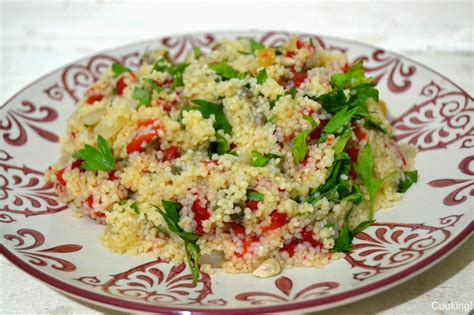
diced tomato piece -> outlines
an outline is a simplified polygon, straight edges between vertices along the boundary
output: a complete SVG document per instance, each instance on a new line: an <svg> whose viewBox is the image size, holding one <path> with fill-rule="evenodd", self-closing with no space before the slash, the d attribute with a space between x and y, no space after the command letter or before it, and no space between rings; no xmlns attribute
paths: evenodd
<svg viewBox="0 0 474 315"><path fill-rule="evenodd" d="M139 135L135 136L135 138L127 145L126 150L127 153L130 154L134 152L142 152L146 146L156 138L157 138L157 133L161 126L162 125L156 124L156 120L148 120L138 123L138 131ZM141 135L141 132L144 128L148 128L149 125L153 125L147 133Z"/></svg>
<svg viewBox="0 0 474 315"><path fill-rule="evenodd" d="M117 95L122 96L123 94L124 89L128 86L127 85L125 81L126 76L121 76L123 77L120 77L116 84L116 91Z"/></svg>
<svg viewBox="0 0 474 315"><path fill-rule="evenodd" d="M310 243L313 247L321 247L322 245L320 242L316 241L313 237L313 232L310 230L303 230L301 233L302 241Z"/></svg>
<svg viewBox="0 0 474 315"><path fill-rule="evenodd" d="M60 185L64 186L66 185L66 181L63 179L63 175L65 170L64 168L59 170L58 170L55 175Z"/></svg>
<svg viewBox="0 0 474 315"><path fill-rule="evenodd" d="M359 153L358 148L353 145L346 147L345 151L347 152L351 159L352 163L351 167L350 174L352 178L356 178L357 176L354 166L357 161Z"/></svg>
<svg viewBox="0 0 474 315"><path fill-rule="evenodd" d="M233 231L235 235L236 235L243 238L245 235L245 227L239 224L232 222L226 223L225 228L225 230L228 232Z"/></svg>
<svg viewBox="0 0 474 315"><path fill-rule="evenodd" d="M363 141L363 140L367 139L367 135L366 134L361 128L357 127L355 129L354 127L354 132L356 136L359 141Z"/></svg>
<svg viewBox="0 0 474 315"><path fill-rule="evenodd" d="M169 79L165 80L164 82L160 83L156 81L155 82L159 87L166 88L170 88L173 82L173 80Z"/></svg>
<svg viewBox="0 0 474 315"><path fill-rule="evenodd" d="M90 208L94 207L93 206L93 196L89 196L85 201L85 204Z"/></svg>
<svg viewBox="0 0 474 315"><path fill-rule="evenodd" d="M299 40L297 40L296 45L298 49L304 48L306 46L304 42Z"/></svg>
<svg viewBox="0 0 474 315"><path fill-rule="evenodd" d="M349 69L350 67L348 63L346 63L341 69L345 74Z"/></svg>
<svg viewBox="0 0 474 315"><path fill-rule="evenodd" d="M252 200L247 200L245 206L253 211L256 211L258 208L258 201Z"/></svg>
<svg viewBox="0 0 474 315"><path fill-rule="evenodd" d="M102 100L104 96L103 94L91 94L87 96L86 101L87 104L91 105L98 101Z"/></svg>
<svg viewBox="0 0 474 315"><path fill-rule="evenodd" d="M264 232L264 233L269 231L274 230L283 226L286 224L287 214L285 213L281 213L275 210L271 215L271 220L270 224L262 228L262 232Z"/></svg>
<svg viewBox="0 0 474 315"><path fill-rule="evenodd" d="M176 106L179 103L175 100L171 101L172 102L161 100L157 100L156 104L161 107L164 108L162 109L168 113L172 111Z"/></svg>
<svg viewBox="0 0 474 315"><path fill-rule="evenodd" d="M82 163L84 162L81 160L75 160L75 161L71 163L71 169L73 169L80 168Z"/></svg>
<svg viewBox="0 0 474 315"><path fill-rule="evenodd" d="M192 206L192 210L194 214L194 220L196 221L197 225L195 232L199 235L205 234L204 233L203 227L202 225L202 221L208 220L210 218L210 214L208 211L206 206L201 205L200 201L199 200L195 200Z"/></svg>
<svg viewBox="0 0 474 315"><path fill-rule="evenodd" d="M247 199L245 206L253 211L256 211L258 208L258 201L254 200ZM248 192L256 192L255 190L251 189L249 189Z"/></svg>
<svg viewBox="0 0 474 315"><path fill-rule="evenodd" d="M359 152L358 151L357 147L353 146L350 146L346 148L346 151L350 157L353 163L354 161L354 164L357 160Z"/></svg>
<svg viewBox="0 0 474 315"><path fill-rule="evenodd" d="M238 257L242 257L248 252L251 245L259 240L259 237L254 234L244 239L242 246L242 253L234 252L234 255Z"/></svg>
<svg viewBox="0 0 474 315"><path fill-rule="evenodd" d="M324 128L328 121L329 120L326 120L322 119L317 127L311 132L310 137L311 140L315 140L319 139L322 129Z"/></svg>
<svg viewBox="0 0 474 315"><path fill-rule="evenodd" d="M301 243L299 239L293 238L290 242L284 245L280 250L281 251L286 251L289 255L291 257L293 256L297 245Z"/></svg>
<svg viewBox="0 0 474 315"><path fill-rule="evenodd" d="M294 57L296 54L296 52L294 51L287 51L285 55L290 58Z"/></svg>
<svg viewBox="0 0 474 315"><path fill-rule="evenodd" d="M171 161L179 157L180 155L180 153L178 147L174 146L170 146L163 151L163 161Z"/></svg>
<svg viewBox="0 0 474 315"><path fill-rule="evenodd" d="M285 141L289 141L293 139L295 135L293 134L295 133L292 133L288 135L284 135L283 140Z"/></svg>
<svg viewBox="0 0 474 315"><path fill-rule="evenodd" d="M94 213L96 217L97 218L101 219L106 217L106 214L101 212L96 212Z"/></svg>
<svg viewBox="0 0 474 315"><path fill-rule="evenodd" d="M306 242L308 242L311 246L316 247L322 247L321 243L315 240L314 240L312 231L310 230L303 230L301 233L301 238L294 238L288 243L283 246L280 250L281 251L286 251L291 258L294 255L297 245Z"/></svg>
<svg viewBox="0 0 474 315"><path fill-rule="evenodd" d="M119 178L115 175L115 171L111 171L109 172L108 173L108 179L112 181L116 180L117 179Z"/></svg>
<svg viewBox="0 0 474 315"><path fill-rule="evenodd" d="M151 119L149 120L141 121L138 125L139 128L145 127L151 125L155 123L156 121L155 119ZM158 130L160 129L160 125L157 125L154 129L156 128Z"/></svg>
<svg viewBox="0 0 474 315"><path fill-rule="evenodd" d="M156 134L152 133L150 134L146 134L141 136L135 137L132 141L132 142L127 145L126 150L127 154L130 154L134 152L141 152L144 150L145 146L151 142L156 138Z"/></svg>
<svg viewBox="0 0 474 315"><path fill-rule="evenodd" d="M304 158L301 162L302 165L303 163L303 166L306 166L308 162L309 156L309 152L307 152Z"/></svg>
<svg viewBox="0 0 474 315"><path fill-rule="evenodd" d="M293 81L293 85L296 87L300 87L304 82L307 78L307 72L298 72L294 74Z"/></svg>

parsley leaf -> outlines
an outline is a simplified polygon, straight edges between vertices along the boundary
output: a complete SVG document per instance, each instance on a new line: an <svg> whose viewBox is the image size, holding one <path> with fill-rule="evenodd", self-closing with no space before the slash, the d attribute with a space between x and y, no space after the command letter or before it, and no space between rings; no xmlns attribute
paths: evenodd
<svg viewBox="0 0 474 315"><path fill-rule="evenodd" d="M352 130L350 128L346 128L339 137L338 141L336 143L333 147L333 149L335 153L335 155L341 154L343 152L346 145L352 134Z"/></svg>
<svg viewBox="0 0 474 315"><path fill-rule="evenodd" d="M184 86L183 77L184 72L188 65L189 64L179 64L177 65L173 65L173 66L169 68L168 72L173 76L173 82L170 89L174 90L178 87L180 87Z"/></svg>
<svg viewBox="0 0 474 315"><path fill-rule="evenodd" d="M210 69L211 69L219 75L225 80L227 80L238 77L238 72L230 66L227 64L228 63L224 61L219 63L214 64L210 64L208 65Z"/></svg>
<svg viewBox="0 0 474 315"><path fill-rule="evenodd" d="M131 70L118 63L114 63L113 65L112 63L113 78L117 78L118 77L122 74L127 72L131 72L129 71Z"/></svg>
<svg viewBox="0 0 474 315"><path fill-rule="evenodd" d="M412 171L409 171L405 172L400 180L397 190L397 192L404 193L415 183L417 182L418 178L418 174L416 170Z"/></svg>
<svg viewBox="0 0 474 315"><path fill-rule="evenodd" d="M289 91L285 92L285 95L291 95L293 99L294 99L298 91L297 91L296 87L291 87Z"/></svg>
<svg viewBox="0 0 474 315"><path fill-rule="evenodd" d="M209 157L212 157L212 153L213 154L217 153L218 155L222 155L227 153L230 149L230 146L226 138L222 135L218 133L216 133L216 140L215 142L211 142L209 146L208 153Z"/></svg>
<svg viewBox="0 0 474 315"><path fill-rule="evenodd" d="M256 76L257 82L257 84L262 84L266 81L268 77L267 73L265 69L260 70L257 74L257 78Z"/></svg>
<svg viewBox="0 0 474 315"><path fill-rule="evenodd" d="M263 167L267 165L269 161L273 158L280 158L280 156L276 154L262 154L257 151L253 150L251 154L251 162L252 166L257 167Z"/></svg>
<svg viewBox="0 0 474 315"><path fill-rule="evenodd" d="M91 146L86 144L84 148L77 151L71 155L76 159L85 161L79 166L84 170L99 171L109 171L114 170L115 164L115 159L109 146L106 140L100 135L99 135L97 139L97 149Z"/></svg>
<svg viewBox="0 0 474 315"><path fill-rule="evenodd" d="M369 205L370 203L369 219L372 219L374 215L374 207L375 197L379 190L383 182L383 180L375 178L373 175L373 156L371 148L368 143L362 150L354 167L357 174L360 179L367 190L369 195Z"/></svg>
<svg viewBox="0 0 474 315"><path fill-rule="evenodd" d="M164 211L158 207L152 205L155 209L157 211L160 213L167 224L169 231L178 235L184 241L185 251L187 262L192 272L193 278L193 285L196 285L197 281L199 277L199 265L198 263L200 250L198 245L196 243L199 237L197 234L190 232L185 232L179 225L179 215L178 211L182 208L180 204L172 201L162 200Z"/></svg>
<svg viewBox="0 0 474 315"><path fill-rule="evenodd" d="M342 128L349 124L357 110L357 108L354 108L348 111L348 107L344 107L334 115L328 122L322 130L323 133L329 134L333 134L335 133Z"/></svg>
<svg viewBox="0 0 474 315"><path fill-rule="evenodd" d="M259 201L259 202L264 200L264 194L253 190L249 190L247 193L247 199L254 201Z"/></svg>
<svg viewBox="0 0 474 315"><path fill-rule="evenodd" d="M360 119L369 115L367 107L367 100L371 98L378 102L379 97L377 89L375 88L371 78L366 78L362 65L362 61L358 61L345 73L336 74L331 77L331 81L332 91L317 98L309 97L314 100L318 101L326 111L333 114L337 114L347 106L347 113L348 113L355 109L350 118L350 120ZM350 91L346 96L346 90Z"/></svg>
<svg viewBox="0 0 474 315"><path fill-rule="evenodd" d="M183 109L184 111L195 110L200 111L203 117L207 119L212 115L216 116L215 117L214 128L216 130L223 130L224 133L228 134L232 134L232 128L224 113L222 104L218 104L214 103L204 100L192 100L192 103L197 106L190 107Z"/></svg>
<svg viewBox="0 0 474 315"><path fill-rule="evenodd" d="M296 164L298 164L302 161L303 161L307 153L307 138L312 131L317 127L316 122L310 117L305 117L306 120L310 123L311 127L311 128L303 131L294 137L293 141L293 145L291 151Z"/></svg>
<svg viewBox="0 0 474 315"><path fill-rule="evenodd" d="M136 202L135 202L131 204L130 207L133 211L134 210L135 213L138 214L140 213L138 206Z"/></svg>
<svg viewBox="0 0 474 315"><path fill-rule="evenodd" d="M146 88L144 87L135 87L134 91L133 92L132 98L139 101L139 105L138 105L137 109L142 106L146 106L150 105L152 97L152 92Z"/></svg>
<svg viewBox="0 0 474 315"><path fill-rule="evenodd" d="M158 86L154 80L149 78L144 78L143 80L149 84L152 88L154 90L155 90L158 94L162 92L162 88Z"/></svg>
<svg viewBox="0 0 474 315"><path fill-rule="evenodd" d="M264 45L257 42L253 39L251 39L250 42L250 48L253 54L257 53L255 52L257 51L266 47Z"/></svg>
<svg viewBox="0 0 474 315"><path fill-rule="evenodd" d="M349 252L352 250L352 246L353 238L358 234L371 225L376 221L374 220L370 220L361 222L353 231L350 231L348 221L353 208L351 208L345 215L343 228L339 231L339 235L335 242L334 246L332 250L334 252Z"/></svg>
<svg viewBox="0 0 474 315"><path fill-rule="evenodd" d="M176 65L172 64L170 65L163 57L156 61L153 67L153 70L159 72L166 72L170 74L173 78L173 82L171 86L172 91L178 87L184 86L183 77L184 72L188 64L178 64Z"/></svg>
<svg viewBox="0 0 474 315"><path fill-rule="evenodd" d="M168 62L167 64L166 60L162 57L156 61L153 67L153 70L159 72L166 72L169 67Z"/></svg>
<svg viewBox="0 0 474 315"><path fill-rule="evenodd" d="M276 102L284 95L278 95L274 100L270 101L270 109L274 109L273 108L276 104Z"/></svg>
<svg viewBox="0 0 474 315"><path fill-rule="evenodd" d="M342 200L346 200L356 204L360 203L360 199L361 195L359 190L355 187L351 188L348 179L351 163L350 157L345 153L340 153L335 155L335 161L330 169L324 185L314 188L311 192L311 197L306 201L315 204L325 197L330 201L337 202L341 202Z"/></svg>
<svg viewBox="0 0 474 315"><path fill-rule="evenodd" d="M346 73L342 73L334 74L331 78L331 85L333 88L346 89L350 88L363 83L368 83L372 82L372 79L365 78L365 73L364 73L362 60L359 60L354 64L350 67Z"/></svg>
<svg viewBox="0 0 474 315"><path fill-rule="evenodd" d="M387 133L387 130L376 117L370 115L366 117L366 121L364 125L364 126L380 131L384 133Z"/></svg>

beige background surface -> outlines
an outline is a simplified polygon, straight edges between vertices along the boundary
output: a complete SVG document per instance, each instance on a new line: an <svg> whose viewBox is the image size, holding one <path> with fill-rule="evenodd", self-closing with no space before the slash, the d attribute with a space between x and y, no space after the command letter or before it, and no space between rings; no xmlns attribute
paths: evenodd
<svg viewBox="0 0 474 315"><path fill-rule="evenodd" d="M164 2L150 1L39 1L1 1L0 102L4 102L17 91L36 78L66 63L96 51L138 40L187 31L260 28L265 29L283 29L328 34L363 41L400 52L421 62L444 74L472 94L474 90L473 1L372 1L287 3L245 1L241 3ZM409 281L388 291L355 303L330 310L325 313L350 314L372 313L393 314L424 313L467 313L462 311L454 312L435 312L430 305L434 302L446 303L451 301L467 303L474 301L474 240L473 237L438 265ZM111 311L66 297L20 271L4 258L0 256L0 313L100 314Z"/></svg>

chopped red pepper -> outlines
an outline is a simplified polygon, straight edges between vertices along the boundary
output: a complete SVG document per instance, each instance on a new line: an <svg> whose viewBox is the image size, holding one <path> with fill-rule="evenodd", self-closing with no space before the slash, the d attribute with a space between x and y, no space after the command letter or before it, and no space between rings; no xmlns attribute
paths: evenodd
<svg viewBox="0 0 474 315"><path fill-rule="evenodd" d="M202 221L208 220L210 218L210 214L208 211L206 206L201 205L200 201L198 200L199 199L195 200L192 206L192 210L194 214L194 220L196 221L197 225L195 232L199 235L205 234L204 233L203 227L202 225Z"/></svg>
<svg viewBox="0 0 474 315"><path fill-rule="evenodd" d="M253 211L256 211L258 208L258 201L254 200L247 200L245 206Z"/></svg>
<svg viewBox="0 0 474 315"><path fill-rule="evenodd" d="M256 211L258 209L258 205L259 201L247 199L246 202L245 206L253 211ZM256 190L250 189L249 188L248 192L256 192Z"/></svg>
<svg viewBox="0 0 474 315"><path fill-rule="evenodd" d="M123 77L120 77L116 84L116 91L117 95L122 96L123 94L124 89L127 87L127 83L126 85L125 80L126 76L121 76Z"/></svg>
<svg viewBox="0 0 474 315"><path fill-rule="evenodd" d="M75 161L71 163L71 169L73 169L80 168L82 164L85 161L79 160L75 160Z"/></svg>
<svg viewBox="0 0 474 315"><path fill-rule="evenodd" d="M96 217L97 218L101 219L106 217L106 214L101 212L96 212L94 213Z"/></svg>
<svg viewBox="0 0 474 315"><path fill-rule="evenodd" d="M307 72L298 72L294 74L293 81L293 85L296 87L300 87L304 82L307 78L308 76Z"/></svg>
<svg viewBox="0 0 474 315"><path fill-rule="evenodd" d="M180 153L178 147L174 146L170 146L163 151L163 161L171 161L179 157L180 155Z"/></svg>
<svg viewBox="0 0 474 315"><path fill-rule="evenodd" d="M126 150L127 153L130 154L134 152L142 152L146 146L148 144L153 141L157 136L157 132L162 126L158 124L155 124L156 120L147 120L139 123L138 128L138 135L127 145ZM150 125L153 125L147 133L142 134L142 131Z"/></svg>
<svg viewBox="0 0 474 315"><path fill-rule="evenodd" d="M88 91L87 95L88 94L86 99L86 103L90 105L94 104L94 103L103 99L104 95L102 94L90 94L90 96Z"/></svg>
<svg viewBox="0 0 474 315"><path fill-rule="evenodd" d="M321 119L319 125L311 132L310 137L311 140L315 140L319 139L322 129L324 128L328 121L329 120Z"/></svg>
<svg viewBox="0 0 474 315"><path fill-rule="evenodd" d="M346 63L341 69L345 74L350 68L350 67L348 63Z"/></svg>
<svg viewBox="0 0 474 315"><path fill-rule="evenodd" d="M313 247L322 246L322 244L314 239L313 236L313 232L310 230L305 230L301 232L302 241L310 243Z"/></svg>
<svg viewBox="0 0 474 315"><path fill-rule="evenodd" d="M156 138L156 134L146 134L144 135L135 137L130 144L127 145L126 150L127 153L130 154L134 152L141 152L144 150L145 146L151 142Z"/></svg>
<svg viewBox="0 0 474 315"><path fill-rule="evenodd" d="M363 140L367 139L367 135L366 134L361 128L357 127L355 129L354 127L354 132L356 136L359 141L363 141Z"/></svg>
<svg viewBox="0 0 474 315"><path fill-rule="evenodd" d="M352 178L356 178L357 176L354 166L354 165L357 161L359 153L358 148L353 145L346 147L345 151L347 152L350 157L352 162L351 167L350 174Z"/></svg>
<svg viewBox="0 0 474 315"><path fill-rule="evenodd" d="M119 178L115 175L115 171L110 171L108 174L108 179L112 181L116 180L117 179Z"/></svg>
<svg viewBox="0 0 474 315"><path fill-rule="evenodd" d="M274 230L281 227L285 225L287 217L287 214L285 213L281 213L275 210L271 215L271 220L270 224L262 228L262 232L264 232L264 233L269 231Z"/></svg>
<svg viewBox="0 0 474 315"><path fill-rule="evenodd" d="M307 242L312 246L315 247L322 247L321 243L315 240L314 240L312 231L310 230L303 230L301 233L301 238L297 238L295 237L288 243L283 246L280 250L281 251L286 251L291 258L294 255L297 245Z"/></svg>
<svg viewBox="0 0 474 315"><path fill-rule="evenodd" d="M245 227L237 223L232 222L228 222L225 226L225 231L228 232L233 231L235 235L236 235L242 238L245 236Z"/></svg>
<svg viewBox="0 0 474 315"><path fill-rule="evenodd" d="M85 204L90 208L94 207L93 206L93 196L89 196L85 201Z"/></svg>
<svg viewBox="0 0 474 315"><path fill-rule="evenodd" d="M299 40L297 40L296 45L298 49L304 48L306 46L304 42Z"/></svg>
<svg viewBox="0 0 474 315"><path fill-rule="evenodd" d="M294 57L296 54L296 52L294 51L287 51L285 55L290 58Z"/></svg>
<svg viewBox="0 0 474 315"><path fill-rule="evenodd" d="M242 249L242 253L234 252L234 255L238 257L242 257L248 252L251 245L259 240L259 237L254 234L253 234L243 240Z"/></svg>
<svg viewBox="0 0 474 315"><path fill-rule="evenodd" d="M58 170L55 175L60 185L64 186L66 185L66 181L63 179L63 175L65 170L64 168L59 170Z"/></svg>

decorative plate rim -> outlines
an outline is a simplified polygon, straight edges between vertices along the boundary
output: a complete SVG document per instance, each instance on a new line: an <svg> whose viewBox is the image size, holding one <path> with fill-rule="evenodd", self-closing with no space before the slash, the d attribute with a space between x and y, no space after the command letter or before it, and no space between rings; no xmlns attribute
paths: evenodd
<svg viewBox="0 0 474 315"><path fill-rule="evenodd" d="M2 244L0 244L0 253L11 262L22 270L41 281L66 294L100 305L129 310L149 312L163 311L173 313L184 311L191 311L196 314L225 312L240 313L238 312L253 313L283 311L287 311L316 308L324 306L328 308L337 306L344 302L352 302L389 289L425 271L441 261L468 239L474 229L474 223L472 219L452 240L428 256L409 267L370 284L352 289L333 295L305 301L291 303L282 305L264 306L252 308L242 308L236 307L225 309L206 309L181 306L152 305L108 296L81 288L62 281L58 278L47 274L25 262ZM372 49L381 49L380 47L355 40L309 32L262 29L243 29L239 30L199 31L178 33L135 41L122 45L98 51L76 59L57 68L39 77L11 96L0 106L0 110L6 108L17 96L48 77L57 73L69 66L104 53L108 53L146 43L156 42L165 37L178 37L209 33L216 34L231 34L277 32L283 32L291 34L306 34L339 41ZM427 66L400 53L390 50L382 49L386 52L415 64L442 78L456 87L472 100L472 96L460 86L439 72Z"/></svg>
<svg viewBox="0 0 474 315"><path fill-rule="evenodd" d="M380 293L389 289L399 284L404 281L408 280L432 267L446 257L468 239L474 229L474 222L471 221L460 233L444 246L427 257L407 268L390 276L367 285L333 295L311 300L280 305L267 306L250 308L203 309L199 308L179 307L172 307L164 305L154 305L135 302L112 297L89 291L64 282L37 269L22 260L10 251L2 244L0 244L0 253L12 263L27 273L41 281L61 291L86 300L92 303L106 305L118 308L146 312L167 311L165 312L175 313L183 311L190 311L196 314L222 313L222 311L236 313L244 311L246 315L264 312L291 311L326 306L334 307L345 301L353 302L366 297L368 293Z"/></svg>

